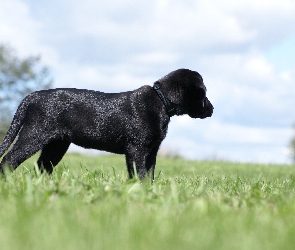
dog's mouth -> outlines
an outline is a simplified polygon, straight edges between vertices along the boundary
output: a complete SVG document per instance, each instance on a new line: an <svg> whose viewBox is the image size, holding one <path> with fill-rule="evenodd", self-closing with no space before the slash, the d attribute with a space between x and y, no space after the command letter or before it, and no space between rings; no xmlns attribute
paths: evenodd
<svg viewBox="0 0 295 250"><path fill-rule="evenodd" d="M201 105L199 102L199 108L197 108L193 111L192 112L188 112L188 114L191 118L195 118L204 119L212 116L214 107L213 106L210 101L209 101L207 97L206 97Z"/></svg>
<svg viewBox="0 0 295 250"><path fill-rule="evenodd" d="M213 113L213 106L212 109L208 110L210 109L206 109L202 110L202 112L200 116L200 119L204 119L208 117L211 117Z"/></svg>

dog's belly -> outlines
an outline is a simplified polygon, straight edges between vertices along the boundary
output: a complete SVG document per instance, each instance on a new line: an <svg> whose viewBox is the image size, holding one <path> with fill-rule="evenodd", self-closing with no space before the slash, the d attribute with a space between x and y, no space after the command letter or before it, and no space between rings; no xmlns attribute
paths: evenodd
<svg viewBox="0 0 295 250"><path fill-rule="evenodd" d="M73 143L84 148L91 149L95 149L109 152L119 154L124 154L125 152L125 147L123 141L124 140L114 140L108 139L106 140L102 139L98 139L88 138L82 137L84 138L73 138L72 143Z"/></svg>

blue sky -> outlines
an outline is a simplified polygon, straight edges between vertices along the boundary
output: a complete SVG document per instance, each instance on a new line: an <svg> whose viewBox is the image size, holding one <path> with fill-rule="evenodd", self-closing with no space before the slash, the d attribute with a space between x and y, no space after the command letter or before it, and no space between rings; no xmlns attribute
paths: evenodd
<svg viewBox="0 0 295 250"><path fill-rule="evenodd" d="M265 54L268 60L275 65L277 66L280 71L288 71L294 69L295 65L295 34L292 34L286 38L282 41L269 49Z"/></svg>
<svg viewBox="0 0 295 250"><path fill-rule="evenodd" d="M43 61L50 69L54 78L55 87L65 87L86 88L109 92L132 90L146 84L151 85L158 79L178 68L187 68L198 71L203 77L208 90L208 96L215 108L212 118L203 120L193 120L186 116L172 118L167 137L161 146L162 151L177 152L190 159L206 159L215 158L243 162L290 163L289 142L293 134L292 126L295 122L295 25L295 2L290 0L241 0L237 1L195 0L172 1L168 0L115 0L111 2L88 0L83 1L63 0L42 1L30 0L2 0L0 4L0 43L10 44L21 56L34 55L41 55Z"/></svg>

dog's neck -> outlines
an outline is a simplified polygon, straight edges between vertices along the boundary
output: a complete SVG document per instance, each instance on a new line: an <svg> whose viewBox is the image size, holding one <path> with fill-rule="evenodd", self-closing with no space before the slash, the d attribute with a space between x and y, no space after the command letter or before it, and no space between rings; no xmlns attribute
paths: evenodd
<svg viewBox="0 0 295 250"><path fill-rule="evenodd" d="M169 116L171 117L173 116L177 113L173 103L171 102L167 96L161 89L161 87L158 81L156 81L153 86L153 88L156 92L164 105L166 109Z"/></svg>

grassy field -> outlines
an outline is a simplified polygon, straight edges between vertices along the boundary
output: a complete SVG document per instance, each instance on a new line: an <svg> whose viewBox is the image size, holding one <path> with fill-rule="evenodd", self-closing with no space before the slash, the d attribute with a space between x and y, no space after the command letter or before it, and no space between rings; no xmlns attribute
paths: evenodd
<svg viewBox="0 0 295 250"><path fill-rule="evenodd" d="M158 159L155 182L152 186L149 182L141 183L136 180L127 180L124 158L119 156L105 156L93 157L67 154L51 176L38 174L34 170L34 158L26 162L16 171L0 182L0 248L4 250L61 249L175 249L249 249L253 250L272 249L295 249L295 166L246 164L222 162L197 162L178 159Z"/></svg>

